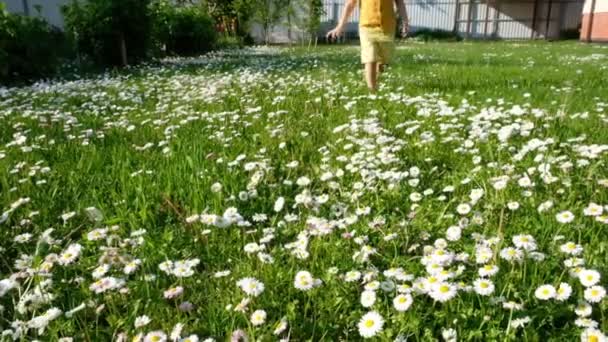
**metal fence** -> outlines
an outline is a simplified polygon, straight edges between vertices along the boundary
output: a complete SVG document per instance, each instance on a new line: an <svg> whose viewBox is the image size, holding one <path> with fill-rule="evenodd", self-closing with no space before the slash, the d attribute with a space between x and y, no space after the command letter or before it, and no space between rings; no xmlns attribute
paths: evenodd
<svg viewBox="0 0 608 342"><path fill-rule="evenodd" d="M581 14L584 0L512 0L506 1L496 0L488 1L470 0L405 0L411 27L414 32L421 29L434 29L451 31L465 37L478 38L525 39L550 38L559 38L562 31L578 29L581 21ZM324 7L323 28L328 29L339 20L344 5L344 1L325 0ZM357 8L346 31L349 36L355 35L360 12Z"/></svg>

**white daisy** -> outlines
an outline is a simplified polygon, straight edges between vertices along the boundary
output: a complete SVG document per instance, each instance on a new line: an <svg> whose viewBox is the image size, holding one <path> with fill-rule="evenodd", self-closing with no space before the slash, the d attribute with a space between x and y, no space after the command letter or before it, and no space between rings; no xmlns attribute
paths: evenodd
<svg viewBox="0 0 608 342"><path fill-rule="evenodd" d="M575 308L575 312L577 316L582 317L587 317L591 315L592 313L592 307L589 303L582 301L578 303L578 304Z"/></svg>
<svg viewBox="0 0 608 342"><path fill-rule="evenodd" d="M497 273L499 269L498 267L499 266L487 264L489 265L485 265L478 270L478 273L480 277L489 277L493 276Z"/></svg>
<svg viewBox="0 0 608 342"><path fill-rule="evenodd" d="M303 291L307 291L313 288L314 284L314 280L311 274L307 271L299 271L296 275L294 280L294 284L295 288Z"/></svg>
<svg viewBox="0 0 608 342"><path fill-rule="evenodd" d="M542 285L536 289L535 294L536 297L541 300L547 300L555 297L556 295L556 289L551 285Z"/></svg>
<svg viewBox="0 0 608 342"><path fill-rule="evenodd" d="M274 208L273 208L275 212L279 212L283 209L285 201L284 197L280 197L275 201Z"/></svg>
<svg viewBox="0 0 608 342"><path fill-rule="evenodd" d="M285 331L287 329L288 323L286 318L283 318L277 323L273 332L274 335L279 335Z"/></svg>
<svg viewBox="0 0 608 342"><path fill-rule="evenodd" d="M563 211L559 213L556 216L557 221L561 223L569 223L573 221L575 217L572 212L568 211Z"/></svg>
<svg viewBox="0 0 608 342"><path fill-rule="evenodd" d="M471 206L470 205L466 203L462 203L457 206L456 210L460 215L464 215L468 214L471 210Z"/></svg>
<svg viewBox="0 0 608 342"><path fill-rule="evenodd" d="M579 255L583 250L582 246L577 244L573 242L568 242L566 243L561 245L560 247L560 251L567 254L574 255Z"/></svg>
<svg viewBox="0 0 608 342"><path fill-rule="evenodd" d="M250 320L252 324L252 325L257 326L264 324L266 320L267 315L265 311L263 310L255 310L251 315Z"/></svg>
<svg viewBox="0 0 608 342"><path fill-rule="evenodd" d="M452 284L445 282L439 282L431 286L431 291L428 292L428 295L434 299L435 301L444 302L448 301L452 299L456 296L457 292L457 287Z"/></svg>
<svg viewBox="0 0 608 342"><path fill-rule="evenodd" d="M567 283L562 282L559 286L556 293L556 300L560 301L564 301L568 299L570 296L572 292L572 287Z"/></svg>
<svg viewBox="0 0 608 342"><path fill-rule="evenodd" d="M400 312L403 312L408 310L412 304L413 303L413 299L411 295L409 294L400 294L393 299L393 305L396 310Z"/></svg>
<svg viewBox="0 0 608 342"><path fill-rule="evenodd" d="M134 324L135 328L140 328L144 326L145 326L151 322L151 320L147 315L144 315L137 317Z"/></svg>
<svg viewBox="0 0 608 342"><path fill-rule="evenodd" d="M584 292L584 297L586 301L593 303L599 303L606 295L606 291L604 287L596 285L597 286L592 286L587 288Z"/></svg>
<svg viewBox="0 0 608 342"><path fill-rule="evenodd" d="M608 339L606 337L601 331L594 328L588 328L581 333L581 342L604 342Z"/></svg>
<svg viewBox="0 0 608 342"><path fill-rule="evenodd" d="M163 342L167 341L167 335L162 331L154 331L147 333L144 338L144 342Z"/></svg>
<svg viewBox="0 0 608 342"><path fill-rule="evenodd" d="M359 322L358 325L359 334L364 338L370 338L377 335L382 329L384 321L381 315L375 311L370 311L363 316Z"/></svg>
<svg viewBox="0 0 608 342"><path fill-rule="evenodd" d="M588 287L592 286L598 283L599 282L601 277L599 272L592 270L588 269L584 269L579 272L578 275L580 281L583 286Z"/></svg>
<svg viewBox="0 0 608 342"><path fill-rule="evenodd" d="M522 249L528 251L533 251L537 249L537 245L535 240L531 235L523 234L522 235L518 235L514 236L512 240L514 244L517 248Z"/></svg>
<svg viewBox="0 0 608 342"><path fill-rule="evenodd" d="M372 290L366 290L362 292L360 300L362 306L366 307L367 308L373 306L376 300L376 293Z"/></svg>
<svg viewBox="0 0 608 342"><path fill-rule="evenodd" d="M263 292L265 287L263 283L254 278L249 277L241 279L237 283L237 284L241 289L243 291L247 294L251 296L257 297L258 296Z"/></svg>
<svg viewBox="0 0 608 342"><path fill-rule="evenodd" d="M602 206L592 202L583 210L585 216L601 216L604 210Z"/></svg>
<svg viewBox="0 0 608 342"><path fill-rule="evenodd" d="M485 279L481 278L474 281L474 289L476 293L483 296L487 296L491 295L494 291L495 287L492 281Z"/></svg>

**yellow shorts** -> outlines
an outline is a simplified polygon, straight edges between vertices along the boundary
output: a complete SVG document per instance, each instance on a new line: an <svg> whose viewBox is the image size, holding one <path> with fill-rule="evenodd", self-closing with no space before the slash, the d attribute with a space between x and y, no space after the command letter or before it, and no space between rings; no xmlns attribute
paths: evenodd
<svg viewBox="0 0 608 342"><path fill-rule="evenodd" d="M387 64L390 62L394 48L394 33L386 33L379 27L360 27L359 32L361 48L361 62L364 64L375 62L383 64Z"/></svg>

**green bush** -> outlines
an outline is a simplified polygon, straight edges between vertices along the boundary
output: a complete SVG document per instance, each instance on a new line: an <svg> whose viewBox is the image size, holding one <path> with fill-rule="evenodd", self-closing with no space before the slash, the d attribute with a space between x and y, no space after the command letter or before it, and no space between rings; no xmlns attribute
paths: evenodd
<svg viewBox="0 0 608 342"><path fill-rule="evenodd" d="M576 40L580 39L580 27L578 28L569 29L561 30L560 33L560 39L576 39Z"/></svg>
<svg viewBox="0 0 608 342"><path fill-rule="evenodd" d="M150 56L150 47L152 28L152 20L149 7L150 0L74 0L63 8L66 30L73 38L79 54L90 57L95 62L102 65L115 65L130 64L140 62Z"/></svg>
<svg viewBox="0 0 608 342"><path fill-rule="evenodd" d="M216 45L218 48L223 49L235 49L242 48L245 46L243 38L237 36L221 35L218 39Z"/></svg>
<svg viewBox="0 0 608 342"><path fill-rule="evenodd" d="M412 33L412 37L417 40L428 41L459 41L463 39L457 34L453 32L449 31L433 29L422 29Z"/></svg>
<svg viewBox="0 0 608 342"><path fill-rule="evenodd" d="M9 23L8 14L4 7L4 3L0 3L0 80L4 80L8 75L8 60L7 43L11 33L9 30L8 21Z"/></svg>
<svg viewBox="0 0 608 342"><path fill-rule="evenodd" d="M68 52L68 47L63 33L57 28L50 25L43 19L8 13L4 10L3 5L0 3L0 42L0 82L5 83L20 81L29 81L51 76L55 74L62 61Z"/></svg>
<svg viewBox="0 0 608 342"><path fill-rule="evenodd" d="M217 36L213 20L199 6L176 6L165 0L159 0L154 3L152 7L152 12L154 20L153 30L156 43L158 47L164 47L167 54L176 55L195 55L204 53L209 51L216 46Z"/></svg>

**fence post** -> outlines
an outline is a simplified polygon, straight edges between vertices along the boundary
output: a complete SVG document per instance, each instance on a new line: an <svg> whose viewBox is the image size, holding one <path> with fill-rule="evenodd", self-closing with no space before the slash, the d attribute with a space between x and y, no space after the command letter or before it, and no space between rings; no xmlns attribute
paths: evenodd
<svg viewBox="0 0 608 342"><path fill-rule="evenodd" d="M472 12L472 7L473 1L471 0L469 0L468 3L467 25L466 33L466 37L469 38L470 38L471 30Z"/></svg>
<svg viewBox="0 0 608 342"><path fill-rule="evenodd" d="M595 8L596 6L596 0L592 0L591 8L590 10L588 24L586 35L586 42L591 42L592 38L593 25Z"/></svg>
<svg viewBox="0 0 608 342"><path fill-rule="evenodd" d="M545 39L549 39L549 32L551 19L552 9L553 0L549 0L548 4L548 8L546 20L545 35Z"/></svg>
<svg viewBox="0 0 608 342"><path fill-rule="evenodd" d="M487 37L487 35L489 20L489 0L486 0L486 8L485 15L484 32L484 39L488 38Z"/></svg>
<svg viewBox="0 0 608 342"><path fill-rule="evenodd" d="M339 19L339 4L336 2L334 2L333 5L333 18L332 18L335 23L337 23Z"/></svg>
<svg viewBox="0 0 608 342"><path fill-rule="evenodd" d="M460 14L461 5L459 0L456 0L455 7L456 5L455 10L454 20L453 33L456 34L457 34L459 30L459 26Z"/></svg>
<svg viewBox="0 0 608 342"><path fill-rule="evenodd" d="M493 34L494 38L498 38L499 24L500 24L499 20L500 12L500 0L496 0L494 11L494 25Z"/></svg>
<svg viewBox="0 0 608 342"><path fill-rule="evenodd" d="M535 39L536 37L536 32L538 9L538 0L535 0L534 3L533 14L531 32L531 39Z"/></svg>

